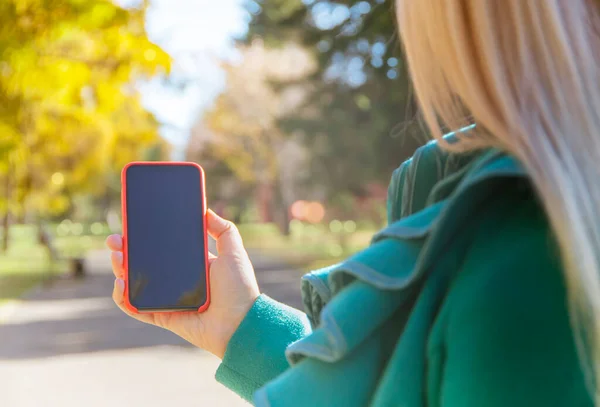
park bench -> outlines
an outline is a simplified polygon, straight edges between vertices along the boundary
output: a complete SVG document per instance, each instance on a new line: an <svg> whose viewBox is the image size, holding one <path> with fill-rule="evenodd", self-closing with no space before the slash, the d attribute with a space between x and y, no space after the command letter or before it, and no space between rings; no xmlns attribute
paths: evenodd
<svg viewBox="0 0 600 407"><path fill-rule="evenodd" d="M52 235L43 224L38 224L38 242L47 249L49 256L52 262L56 262L63 260L68 263L69 273L73 278L81 278L85 276L87 270L86 269L85 261L83 258L75 256L61 256L54 244L53 237Z"/></svg>

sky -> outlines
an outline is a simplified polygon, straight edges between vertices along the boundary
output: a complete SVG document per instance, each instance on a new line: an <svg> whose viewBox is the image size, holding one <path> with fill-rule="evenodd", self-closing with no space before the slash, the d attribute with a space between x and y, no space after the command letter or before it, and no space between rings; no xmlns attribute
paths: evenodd
<svg viewBox="0 0 600 407"><path fill-rule="evenodd" d="M186 84L183 88L168 86L158 81L140 84L140 88L144 105L157 116L160 122L164 124L161 130L163 137L172 143L177 153L185 147L190 129L200 116L203 110L209 106L224 85L224 76L219 66L219 60L235 58L234 39L246 33L249 15L242 5L244 0L151 0L151 5L147 15L146 27L151 40L159 45L173 57L173 67L172 78L177 81L184 80ZM122 5L130 4L136 0L117 0Z"/></svg>

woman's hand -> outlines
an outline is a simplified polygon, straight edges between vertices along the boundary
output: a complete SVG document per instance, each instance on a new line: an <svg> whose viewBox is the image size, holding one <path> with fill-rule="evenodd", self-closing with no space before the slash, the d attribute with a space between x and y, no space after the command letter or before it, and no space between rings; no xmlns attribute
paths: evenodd
<svg viewBox="0 0 600 407"><path fill-rule="evenodd" d="M209 253L211 302L206 312L145 313L133 314L124 306L123 299L124 292L122 238L118 235L109 236L106 243L111 252L112 267L116 278L112 297L119 308L128 315L140 321L158 326L171 331L193 344L222 358L228 343L233 334L259 295L259 291L253 268L242 242L241 236L234 224L217 216L213 211L207 213L208 232L217 242L218 257Z"/></svg>

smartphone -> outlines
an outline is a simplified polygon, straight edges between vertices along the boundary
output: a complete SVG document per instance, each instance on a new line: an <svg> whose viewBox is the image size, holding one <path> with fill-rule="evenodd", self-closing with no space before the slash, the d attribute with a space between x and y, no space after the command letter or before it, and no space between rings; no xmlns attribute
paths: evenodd
<svg viewBox="0 0 600 407"><path fill-rule="evenodd" d="M122 206L125 283L124 303L134 313L153 312L193 311L202 312L208 308L210 301L206 215L207 209L204 171L198 164L183 162L134 162L125 166L122 172Z"/></svg>

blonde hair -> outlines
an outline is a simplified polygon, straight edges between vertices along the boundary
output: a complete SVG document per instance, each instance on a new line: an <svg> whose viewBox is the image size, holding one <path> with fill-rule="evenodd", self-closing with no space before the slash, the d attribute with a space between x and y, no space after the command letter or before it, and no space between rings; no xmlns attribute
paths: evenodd
<svg viewBox="0 0 600 407"><path fill-rule="evenodd" d="M527 170L546 211L560 247L569 299L571 319L582 362L593 389L596 405L600 404L595 388L600 388L595 375L600 357L600 167L600 45L598 8L592 0L399 0L397 9L399 25L416 93L424 118L436 138L441 140L443 129L462 127L475 120L479 129L476 134L462 136L460 148L497 147L517 157Z"/></svg>

